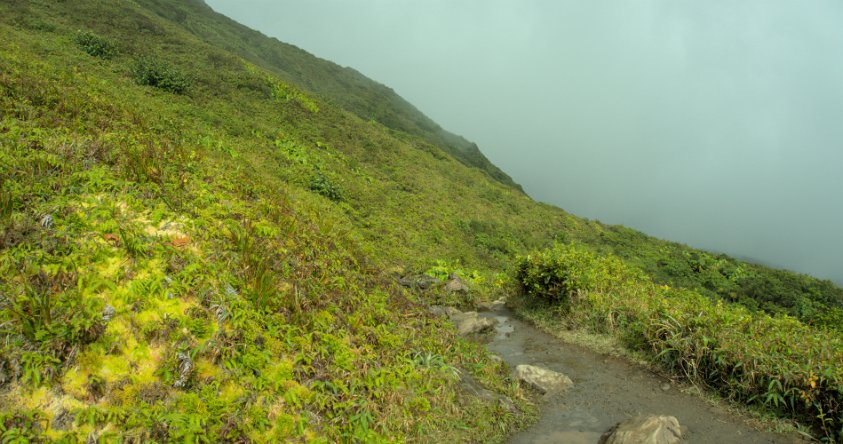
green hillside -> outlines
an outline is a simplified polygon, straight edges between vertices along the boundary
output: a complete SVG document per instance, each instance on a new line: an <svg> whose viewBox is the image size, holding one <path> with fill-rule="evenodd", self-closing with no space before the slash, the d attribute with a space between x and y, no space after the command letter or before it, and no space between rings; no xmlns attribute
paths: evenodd
<svg viewBox="0 0 843 444"><path fill-rule="evenodd" d="M351 112L365 120L374 120L389 128L418 136L430 143L438 146L466 165L478 168L500 182L521 190L520 186L514 183L510 177L487 159L475 144L442 128L389 88L364 76L352 68L339 66L331 62L315 57L303 50L264 35L215 12L200 0L184 1L176 5L166 0L144 0L139 2L160 16L177 23L192 34L213 45L226 50L270 71L281 79L311 91L322 99Z"/></svg>
<svg viewBox="0 0 843 444"><path fill-rule="evenodd" d="M756 314L790 315L820 334L839 335L843 291L827 281L748 264L655 239L629 229L584 220L530 199L470 143L445 131L383 85L218 16L200 1L13 0L0 3L0 435L2 441L251 442L498 441L530 420L535 409L528 394L511 382L508 370L475 343L460 338L449 324L428 314L429 303L470 304L511 291L519 255L559 243L579 244L602 254L614 254L657 283L683 288ZM467 278L472 290L467 296L405 289L396 283L400 276L441 275L454 271ZM511 408L484 400L465 381L473 381L514 401Z"/></svg>

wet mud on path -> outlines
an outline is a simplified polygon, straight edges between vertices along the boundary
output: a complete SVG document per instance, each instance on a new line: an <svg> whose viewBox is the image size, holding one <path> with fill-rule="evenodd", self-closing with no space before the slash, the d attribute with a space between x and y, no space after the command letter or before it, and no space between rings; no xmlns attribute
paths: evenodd
<svg viewBox="0 0 843 444"><path fill-rule="evenodd" d="M698 397L681 392L667 380L620 358L602 355L578 346L566 343L518 319L505 307L493 312L481 312L479 316L498 318L497 332L486 346L490 351L500 356L512 367L521 364L535 365L566 374L573 380L575 386L562 395L546 399L541 408L540 418L535 425L511 437L509 442L515 444L527 443L544 444L558 443L573 444L596 444L602 434L621 421L634 416L651 414L676 416L685 431L685 443L805 443L797 433L785 435L756 430L722 408L710 405Z"/></svg>

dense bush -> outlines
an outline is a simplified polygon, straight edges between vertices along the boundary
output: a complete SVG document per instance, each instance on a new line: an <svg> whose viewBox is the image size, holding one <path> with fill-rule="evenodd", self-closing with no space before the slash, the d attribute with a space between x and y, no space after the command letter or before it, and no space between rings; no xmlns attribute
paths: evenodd
<svg viewBox="0 0 843 444"><path fill-rule="evenodd" d="M310 183L310 189L315 192L334 201L339 201L343 199L343 193L340 187L332 182L329 178L321 174L315 174Z"/></svg>
<svg viewBox="0 0 843 444"><path fill-rule="evenodd" d="M109 40L90 31L79 31L75 37L75 41L80 48L91 56L97 57L105 59L109 59L117 55L118 51L116 45Z"/></svg>
<svg viewBox="0 0 843 444"><path fill-rule="evenodd" d="M731 399L759 405L812 426L819 435L840 440L843 423L843 339L836 333L814 329L789 316L772 317L762 312L751 312L742 306L715 301L695 291L655 284L638 270L627 266L615 256L600 257L580 246L557 247L519 258L516 277L528 298L542 300L544 313L561 313L559 327L577 327L618 336L629 346L649 353L661 366L694 382L709 386ZM547 309L547 301L568 304L561 310Z"/></svg>
<svg viewBox="0 0 843 444"><path fill-rule="evenodd" d="M598 261L594 255L585 249L573 248L558 245L551 249L535 252L523 258L518 263L516 269L516 279L525 293L529 295L550 303L560 303L565 306L569 305L574 299L588 291L593 290L606 283L618 268L623 266L617 261Z"/></svg>
<svg viewBox="0 0 843 444"><path fill-rule="evenodd" d="M137 60L133 68L132 73L135 80L139 85L155 87L170 92L177 94L185 94L188 90L190 86L190 79L184 74L167 62L152 58L146 57Z"/></svg>

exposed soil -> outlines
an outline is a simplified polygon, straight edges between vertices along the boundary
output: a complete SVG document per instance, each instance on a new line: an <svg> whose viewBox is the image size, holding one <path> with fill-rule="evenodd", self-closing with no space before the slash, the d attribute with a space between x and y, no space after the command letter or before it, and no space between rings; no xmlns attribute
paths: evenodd
<svg viewBox="0 0 843 444"><path fill-rule="evenodd" d="M799 433L781 434L756 430L739 418L720 407L710 405L699 397L684 393L666 379L649 370L615 357L602 355L578 346L566 343L516 318L505 307L493 312L482 312L481 316L498 318L497 333L487 346L489 350L501 356L509 365L528 364L540 366L566 374L573 380L575 386L563 395L545 399L538 424L510 438L510 443L561 444L596 444L602 434L620 421L634 416L651 414L676 416L685 431L685 441L691 443L804 443Z"/></svg>

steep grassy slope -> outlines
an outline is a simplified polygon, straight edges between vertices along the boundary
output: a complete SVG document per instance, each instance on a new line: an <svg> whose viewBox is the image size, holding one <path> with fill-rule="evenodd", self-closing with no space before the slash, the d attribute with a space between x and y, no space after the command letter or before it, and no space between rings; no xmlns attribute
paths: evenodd
<svg viewBox="0 0 843 444"><path fill-rule="evenodd" d="M514 183L510 177L487 159L475 144L442 128L389 88L368 78L351 68L339 66L331 62L317 58L296 47L266 36L215 12L200 0L181 1L176 5L166 0L140 0L141 4L163 17L176 22L195 35L212 44L230 51L257 65L268 69L285 80L304 88L366 120L374 120L389 128L420 136L425 140L442 148L462 163L482 170L498 181L520 190L520 186Z"/></svg>
<svg viewBox="0 0 843 444"><path fill-rule="evenodd" d="M841 304L840 290L821 281L717 258L710 266L709 255L625 229L586 221L533 201L513 187L453 158L453 147L401 120L418 118L358 77L360 92L333 66L228 22L196 2L16 0L0 3L0 328L0 434L25 433L69 441L122 436L129 441L276 441L293 436L316 441L495 440L524 421L530 409L522 393L480 347L456 338L451 328L426 314L425 305L434 301L467 303L503 290L515 255L559 241L577 242L628 256L655 278L702 289L713 279L709 296L753 302L761 300L745 289L749 280L780 289L777 298L757 308L792 313L826 326L822 316ZM462 299L435 291L420 294L395 286L395 277L430 270L439 274L462 269L475 290ZM515 411L466 393L460 381L471 379L516 401ZM391 124L360 110L375 110L397 120ZM305 66L288 72L283 63Z"/></svg>
<svg viewBox="0 0 843 444"><path fill-rule="evenodd" d="M397 224L387 210L366 214L360 201L399 193L392 175L403 174L400 162L436 163L432 171L455 169L476 182L484 176L430 147L440 159L390 135L387 130L317 101L249 64L204 44L129 2L22 2L0 5L5 21L0 28L0 162L2 225L0 300L0 433L4 439L82 441L92 438L147 442L276 442L297 437L321 442L438 439L443 440L494 439L525 418L520 392L505 380L506 371L474 345L457 339L449 328L428 316L417 295L398 288L383 270L401 261L380 251L356 229L356 224ZM521 403L514 412L464 393L459 381L471 378ZM102 17L109 40L77 32L86 16ZM399 250L398 226L391 229L384 251ZM210 58L218 62L215 71L205 68Z"/></svg>

